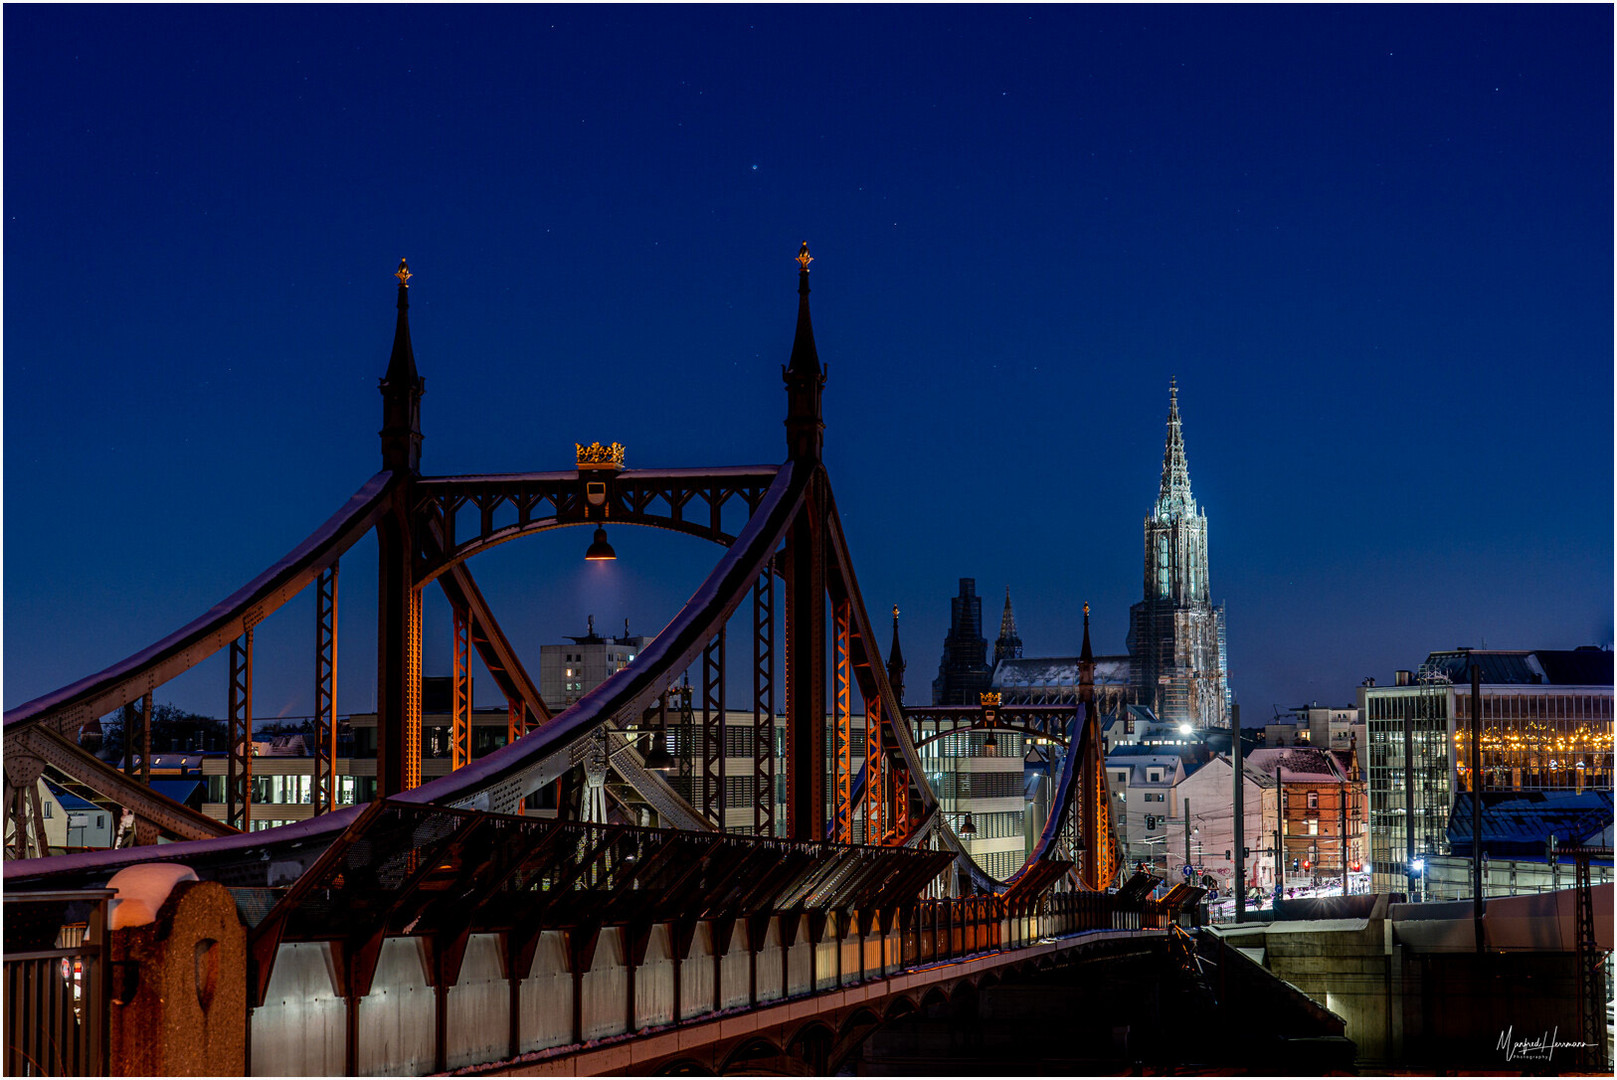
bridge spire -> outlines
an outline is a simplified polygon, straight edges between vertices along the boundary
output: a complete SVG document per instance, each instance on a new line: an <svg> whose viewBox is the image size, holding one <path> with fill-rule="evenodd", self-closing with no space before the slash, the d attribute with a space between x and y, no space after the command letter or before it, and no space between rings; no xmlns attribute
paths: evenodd
<svg viewBox="0 0 1617 1080"><path fill-rule="evenodd" d="M817 355L809 307L809 264L812 260L806 240L795 258L799 265L799 306L797 323L790 360L782 371L788 394L787 436L789 457L818 461L823 443L823 422L821 410L821 397L826 375Z"/></svg>
<svg viewBox="0 0 1617 1080"><path fill-rule="evenodd" d="M887 660L888 677L896 701L902 706L904 695L904 678L906 666L902 653L899 635L899 607L895 604L892 609L893 623L892 641Z"/></svg>
<svg viewBox="0 0 1617 1080"><path fill-rule="evenodd" d="M1094 698L1094 662L1090 638L1089 615L1089 603L1084 603L1084 625L1079 667L1079 700L1092 709Z"/></svg>
<svg viewBox="0 0 1617 1080"><path fill-rule="evenodd" d="M396 328L389 364L380 386L384 405L381 435L384 468L397 472L418 473L422 437L420 426L420 400L424 390L424 381L418 374L413 353L408 318L408 283L413 274L409 271L406 260L401 258L398 270L393 275L398 279Z"/></svg>

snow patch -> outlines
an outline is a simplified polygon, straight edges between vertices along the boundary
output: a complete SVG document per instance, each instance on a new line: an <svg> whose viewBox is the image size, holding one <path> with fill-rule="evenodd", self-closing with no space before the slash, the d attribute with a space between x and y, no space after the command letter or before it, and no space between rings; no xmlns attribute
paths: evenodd
<svg viewBox="0 0 1617 1080"><path fill-rule="evenodd" d="M128 867L115 874L108 882L107 887L116 890L119 895L111 902L111 930L147 925L154 921L157 913L176 885L183 881L195 881L199 878L190 868L176 864L160 863L148 863Z"/></svg>

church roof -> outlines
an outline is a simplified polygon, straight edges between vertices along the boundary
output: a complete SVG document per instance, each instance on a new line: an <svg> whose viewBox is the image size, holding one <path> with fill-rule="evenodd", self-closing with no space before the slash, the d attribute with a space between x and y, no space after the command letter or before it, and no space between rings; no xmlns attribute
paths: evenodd
<svg viewBox="0 0 1617 1080"><path fill-rule="evenodd" d="M995 669L991 685L996 688L1031 687L1078 687L1080 678L1080 656L1003 659ZM1098 686L1107 685L1127 685L1129 681L1129 656L1095 656L1094 684Z"/></svg>

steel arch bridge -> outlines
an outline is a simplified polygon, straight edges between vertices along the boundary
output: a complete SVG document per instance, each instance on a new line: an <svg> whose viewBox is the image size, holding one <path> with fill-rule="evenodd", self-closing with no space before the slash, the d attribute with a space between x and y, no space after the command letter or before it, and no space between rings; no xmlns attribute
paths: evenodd
<svg viewBox="0 0 1617 1080"><path fill-rule="evenodd" d="M376 813L438 813L445 822L520 814L525 796L566 777L578 788L610 769L656 814L661 835L723 833L726 817L727 673L738 654L752 676L754 791L749 842L730 832L724 843L793 846L800 873L745 902L700 897L700 904L756 913L758 904L816 905L856 896L861 910L950 892L1004 904L1059 892L1101 891L1116 881L1119 868L1089 662L1076 706L904 709L901 666L884 663L822 459L824 368L818 358L810 316L807 244L799 254L797 324L785 366L787 456L779 465L636 470L625 467L622 446L579 446L574 470L500 475L427 476L420 473L422 389L409 333L409 268L400 260L395 339L383 381L382 469L290 553L192 622L118 663L4 713L6 887L65 888L103 882L120 867L153 861L179 862L269 906L249 924L288 927L306 875L331 872L333 854L376 826ZM636 660L559 713L548 708L469 570L468 559L493 546L550 529L608 524L663 528L714 541L723 551L707 578ZM989 877L967 857L923 771L916 745L973 726L1044 737L1056 750L1050 816L1030 858L1005 882ZM80 731L116 709L151 720L153 691L221 650L228 650L229 768L225 824L189 810L79 748ZM251 832L254 627L304 589L314 589L316 674L315 818L292 825ZM353 544L374 531L377 543L377 804L339 808L336 798L336 638L340 562ZM436 583L454 612L452 772L422 784L422 591ZM46 858L37 782L47 771L133 814L134 846ZM584 856L597 840L563 842L530 828L505 856L510 876L479 886L499 893L531 880L537 858L552 885L565 862L577 883L615 865L630 841L600 839L597 863ZM700 770L687 797L646 764L644 753L665 736L670 696L690 668L700 670ZM508 744L474 760L470 740L470 654L475 649L508 703ZM892 853L853 876L847 877L851 851ZM741 643L728 640L731 617L749 610L751 631ZM785 778L785 821L775 821L776 776ZM421 839L395 830L388 842L419 853ZM864 702L864 735L855 743L854 691ZM574 810L582 825L606 827L604 815ZM777 757L773 730L783 711L787 738ZM456 825L460 848L483 826Z"/></svg>

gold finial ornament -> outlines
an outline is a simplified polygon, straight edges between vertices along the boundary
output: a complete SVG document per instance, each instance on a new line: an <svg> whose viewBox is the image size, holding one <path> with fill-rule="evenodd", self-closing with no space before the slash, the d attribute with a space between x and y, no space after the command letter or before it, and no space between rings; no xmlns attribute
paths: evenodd
<svg viewBox="0 0 1617 1080"><path fill-rule="evenodd" d="M894 604L892 609L892 613L895 620L899 617L900 613L899 605Z"/></svg>
<svg viewBox="0 0 1617 1080"><path fill-rule="evenodd" d="M1087 619L1090 613L1090 608L1088 602L1085 602L1083 610L1085 618Z"/></svg>
<svg viewBox="0 0 1617 1080"><path fill-rule="evenodd" d="M598 469L607 469L622 470L624 464L625 448L623 444L614 442L609 445L604 445L597 441L588 446L575 442L577 468L581 470Z"/></svg>
<svg viewBox="0 0 1617 1080"><path fill-rule="evenodd" d="M799 252L795 260L799 263L801 270L805 273L809 271L809 264L814 260L810 254L808 244L805 240L802 244Z"/></svg>
<svg viewBox="0 0 1617 1080"><path fill-rule="evenodd" d="M401 257L399 267L393 276L398 279L401 287L408 288L408 281L413 275L408 268L406 259Z"/></svg>

